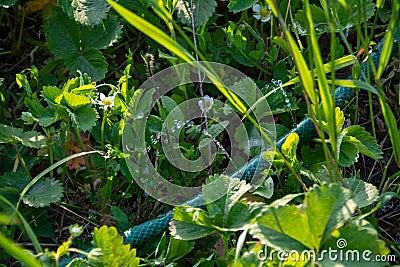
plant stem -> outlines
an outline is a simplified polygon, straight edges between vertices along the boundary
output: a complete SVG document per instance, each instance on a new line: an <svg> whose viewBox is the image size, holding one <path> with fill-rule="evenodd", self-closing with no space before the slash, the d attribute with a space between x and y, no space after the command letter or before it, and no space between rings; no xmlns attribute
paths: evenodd
<svg viewBox="0 0 400 267"><path fill-rule="evenodd" d="M228 248L229 234L223 233L222 235L221 233L222 242L223 240L224 252L224 256L227 260L229 251Z"/></svg>
<svg viewBox="0 0 400 267"><path fill-rule="evenodd" d="M78 128L76 127L75 126L76 132L76 134L80 147L83 153L84 152L86 151L86 150L84 146L84 144ZM89 163L86 157L84 157L84 159L86 167L87 168L89 167Z"/></svg>
<svg viewBox="0 0 400 267"><path fill-rule="evenodd" d="M18 41L16 47L17 52L19 53L21 45L23 32L24 22L25 18L26 8L24 8L26 7L22 8L21 24L20 25Z"/></svg>
<svg viewBox="0 0 400 267"><path fill-rule="evenodd" d="M67 124L65 131L65 137L64 135L65 140L65 144L64 149L65 157L68 156L69 147L70 135L70 122L69 118L66 124ZM65 180L65 175L67 172L66 164L63 165L63 170L61 178L61 183L64 184Z"/></svg>
<svg viewBox="0 0 400 267"><path fill-rule="evenodd" d="M49 159L50 165L53 165L54 161L53 148L53 143L54 143L49 130L45 128L43 128L43 129L47 136L48 140L48 145L47 147L49 155ZM50 178L53 178L54 176L54 172L52 169L50 172Z"/></svg>
<svg viewBox="0 0 400 267"><path fill-rule="evenodd" d="M105 143L105 135L104 137L105 131L105 124L107 117L107 110L108 109L104 108L103 119L101 125L101 143L104 153L106 152ZM105 174L105 178L107 178L106 158L107 157L104 157L104 164Z"/></svg>
<svg viewBox="0 0 400 267"><path fill-rule="evenodd" d="M17 157L19 161L28 175L31 180L32 178L32 177L28 168L27 167L25 162L23 158L20 154L18 147L18 144L15 142L12 143L12 144L16 151L17 155Z"/></svg>

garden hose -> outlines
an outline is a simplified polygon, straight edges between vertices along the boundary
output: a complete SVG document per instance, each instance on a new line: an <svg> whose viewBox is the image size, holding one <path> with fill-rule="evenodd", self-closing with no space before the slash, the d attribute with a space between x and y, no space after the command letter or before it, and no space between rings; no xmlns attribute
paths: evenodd
<svg viewBox="0 0 400 267"><path fill-rule="evenodd" d="M167 213L151 220L129 229L123 233L125 243L129 243L132 247L137 248L147 243L152 238L163 235L173 217L173 212L172 210ZM301 141L309 140L311 138L315 136L316 132L313 122L307 116L292 130L290 132L279 138L276 145L279 150L287 138L291 133L297 133ZM262 153L260 153L230 176L234 178L239 178L243 180L249 180L257 169L269 163L262 157ZM353 92L353 88L340 86L335 91L336 106L340 107L348 100L349 100ZM369 57L377 68L385 41L384 37L373 49L369 56ZM373 73L369 61L364 61L361 66L361 80L366 80L362 76L367 77L369 73ZM398 48L398 34L400 23L398 23L394 31L393 44L391 54ZM183 204L196 207L196 203L201 203L202 198L201 194L193 199ZM347 79L355 79L351 74Z"/></svg>

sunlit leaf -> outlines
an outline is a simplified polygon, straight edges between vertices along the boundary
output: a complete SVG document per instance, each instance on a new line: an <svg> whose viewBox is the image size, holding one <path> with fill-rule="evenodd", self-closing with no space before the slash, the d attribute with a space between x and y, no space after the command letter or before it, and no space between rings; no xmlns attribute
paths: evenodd
<svg viewBox="0 0 400 267"><path fill-rule="evenodd" d="M338 229L336 236L331 236L331 238L324 244L323 251L337 251L343 255L348 255L345 257L338 257L335 259L327 256L323 257L319 257L318 262L321 266L342 266L355 267L362 266L369 267L388 266L388 263L384 259L388 258L384 256L389 254L390 250L385 245L384 241L380 240L378 233L373 225L366 220L355 220ZM375 261L372 259L378 259L382 259L382 261Z"/></svg>
<svg viewBox="0 0 400 267"><path fill-rule="evenodd" d="M352 136L356 138L360 141L359 149L360 153L362 153L376 160L382 158L382 150L381 152L380 147L377 143L376 139L362 127L358 125L354 125L349 127L344 130L347 134L347 136Z"/></svg>
<svg viewBox="0 0 400 267"><path fill-rule="evenodd" d="M67 101L68 106L74 109L78 109L79 108L90 104L91 102L89 98L83 95L79 95L72 93L65 92L63 93L66 103Z"/></svg>
<svg viewBox="0 0 400 267"><path fill-rule="evenodd" d="M70 3L72 6L75 20L85 25L90 26L97 25L101 23L103 19L107 18L107 13L109 9L109 6L105 0L72 0L72 3Z"/></svg>
<svg viewBox="0 0 400 267"><path fill-rule="evenodd" d="M257 218L255 224L250 227L250 234L274 248L301 251L305 249L311 249L319 251L324 241L330 237L333 231L342 226L346 221L350 219L356 207L356 203L350 198L352 192L337 184L323 184L325 185L315 187L307 193L303 204L299 206L288 206L272 207L264 211L262 215Z"/></svg>
<svg viewBox="0 0 400 267"><path fill-rule="evenodd" d="M359 208L362 208L372 204L378 200L379 196L379 190L373 185L359 179L354 178L343 178L344 182L347 188L351 190L353 194L353 198Z"/></svg>
<svg viewBox="0 0 400 267"><path fill-rule="evenodd" d="M101 228L95 228L93 235L93 244L96 248L100 248L102 253L101 260L103 266L130 266L134 267L139 265L139 258L136 257L136 249L131 249L129 244L123 244L123 238L120 236L115 227L102 226Z"/></svg>
<svg viewBox="0 0 400 267"><path fill-rule="evenodd" d="M338 162L339 165L345 167L349 167L353 165L354 163L358 161L359 154L359 150L358 148L360 145L360 143L356 138L352 137L348 137L344 136L343 139L342 143L340 145L339 157Z"/></svg>
<svg viewBox="0 0 400 267"><path fill-rule="evenodd" d="M198 208L186 207L176 207L174 211L174 219L171 223L170 230L173 237L177 239L188 240L193 240L201 238L210 235L217 231L213 227L213 223L207 214L204 210Z"/></svg>

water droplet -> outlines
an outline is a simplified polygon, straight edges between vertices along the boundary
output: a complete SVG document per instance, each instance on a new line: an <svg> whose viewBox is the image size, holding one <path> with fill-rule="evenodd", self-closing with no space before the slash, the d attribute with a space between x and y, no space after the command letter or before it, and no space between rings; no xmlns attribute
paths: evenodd
<svg viewBox="0 0 400 267"><path fill-rule="evenodd" d="M144 115L143 111L136 111L138 112L134 115L134 119L141 119L145 116Z"/></svg>

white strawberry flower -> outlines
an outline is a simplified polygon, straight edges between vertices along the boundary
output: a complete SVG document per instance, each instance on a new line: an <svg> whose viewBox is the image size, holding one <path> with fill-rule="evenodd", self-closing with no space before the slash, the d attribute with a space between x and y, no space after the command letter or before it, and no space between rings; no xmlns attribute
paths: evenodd
<svg viewBox="0 0 400 267"><path fill-rule="evenodd" d="M205 113L209 111L212 107L214 103L214 102L213 98L207 95L206 94L203 98L198 101L198 104L201 110Z"/></svg>
<svg viewBox="0 0 400 267"><path fill-rule="evenodd" d="M118 93L118 91L111 96L106 96L102 93L100 93L99 97L99 101L96 102L105 109L111 108L114 107L114 102L115 98Z"/></svg>
<svg viewBox="0 0 400 267"><path fill-rule="evenodd" d="M261 20L261 22L268 22L271 18L271 11L269 7L270 6L259 5L261 4L254 4L252 8L254 13L253 16L254 17L258 20Z"/></svg>

